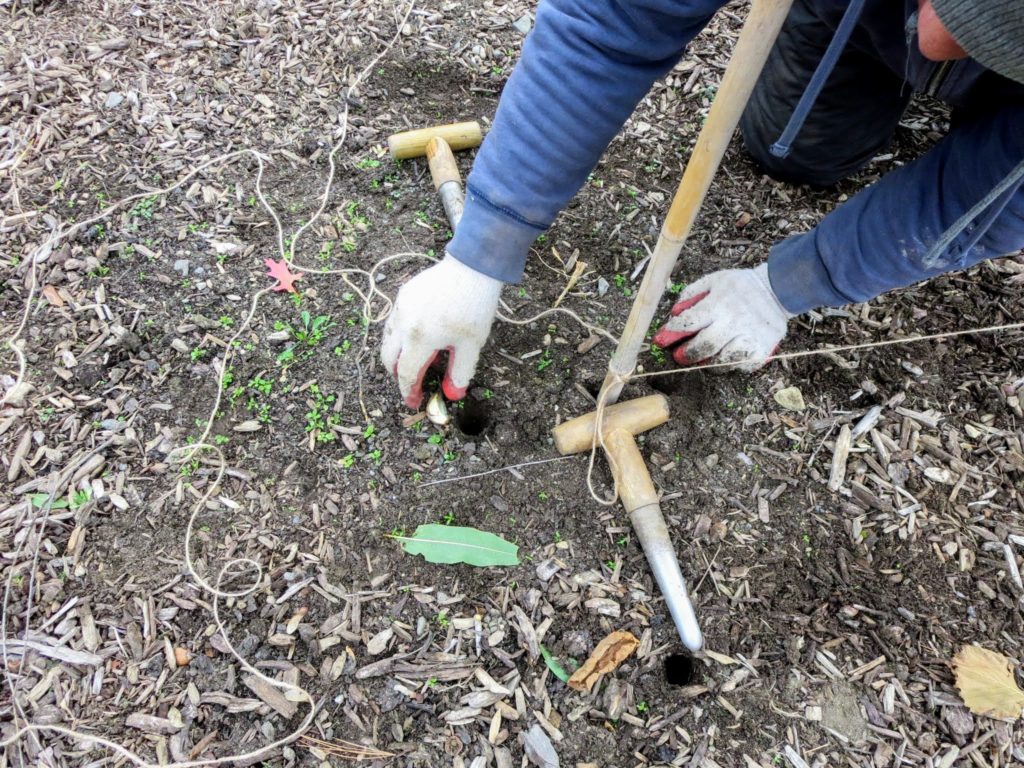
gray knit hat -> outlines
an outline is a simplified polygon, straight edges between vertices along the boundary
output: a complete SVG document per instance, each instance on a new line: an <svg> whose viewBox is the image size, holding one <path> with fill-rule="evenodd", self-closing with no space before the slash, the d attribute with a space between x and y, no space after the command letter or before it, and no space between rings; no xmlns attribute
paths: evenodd
<svg viewBox="0 0 1024 768"><path fill-rule="evenodd" d="M1024 83L1024 3L1020 0L932 0L933 7L940 20L965 51L982 65L1004 76L1020 83Z"/></svg>

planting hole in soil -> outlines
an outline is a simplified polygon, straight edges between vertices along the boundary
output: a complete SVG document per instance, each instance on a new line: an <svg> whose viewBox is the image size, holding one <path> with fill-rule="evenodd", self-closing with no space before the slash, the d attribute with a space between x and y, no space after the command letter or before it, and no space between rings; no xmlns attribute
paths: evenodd
<svg viewBox="0 0 1024 768"><path fill-rule="evenodd" d="M693 658L687 654L672 654L665 659L664 666L666 681L669 685L676 686L681 686L690 684L694 680L696 669Z"/></svg>
<svg viewBox="0 0 1024 768"><path fill-rule="evenodd" d="M455 424L462 433L469 436L477 436L483 433L490 423L489 408L486 401L477 400L472 397L467 397L453 409Z"/></svg>

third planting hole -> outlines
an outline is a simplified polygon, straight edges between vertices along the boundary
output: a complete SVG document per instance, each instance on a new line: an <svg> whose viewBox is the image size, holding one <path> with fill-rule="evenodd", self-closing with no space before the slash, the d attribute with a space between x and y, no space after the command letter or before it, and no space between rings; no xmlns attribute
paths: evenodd
<svg viewBox="0 0 1024 768"><path fill-rule="evenodd" d="M676 686L684 686L692 683L696 675L696 671L694 659L690 656L686 654L674 654L669 656L665 659L664 666L666 681L669 685Z"/></svg>

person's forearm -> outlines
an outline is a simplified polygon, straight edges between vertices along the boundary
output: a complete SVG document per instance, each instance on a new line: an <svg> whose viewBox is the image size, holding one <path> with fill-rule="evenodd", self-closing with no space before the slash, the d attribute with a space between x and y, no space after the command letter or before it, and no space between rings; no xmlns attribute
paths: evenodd
<svg viewBox="0 0 1024 768"><path fill-rule="evenodd" d="M946 138L924 156L892 172L828 215L813 231L776 243L769 257L769 274L773 289L787 310L798 313L822 306L836 306L868 300L889 290L1024 249L1024 190L1018 185L997 198L943 249L934 246L968 212L1019 169L1024 159L1024 107L1006 107L958 124Z"/></svg>
<svg viewBox="0 0 1024 768"><path fill-rule="evenodd" d="M448 251L459 260L492 277L513 283L520 279L529 246L578 190L606 147L655 80L673 67L685 46L722 4L722 0L547 0L539 5L535 27L525 43L521 59L503 91L495 121L476 159L467 183L466 210Z"/></svg>

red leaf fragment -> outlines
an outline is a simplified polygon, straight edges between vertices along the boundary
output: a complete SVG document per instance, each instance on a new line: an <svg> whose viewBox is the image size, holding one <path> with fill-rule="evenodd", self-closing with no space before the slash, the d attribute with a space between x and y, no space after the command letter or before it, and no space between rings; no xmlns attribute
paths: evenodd
<svg viewBox="0 0 1024 768"><path fill-rule="evenodd" d="M277 261L267 258L264 262L268 269L267 275L279 281L273 288L274 291L286 291L297 294L298 292L293 283L302 277L302 274L294 274L289 271L287 261Z"/></svg>

